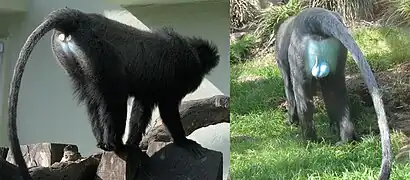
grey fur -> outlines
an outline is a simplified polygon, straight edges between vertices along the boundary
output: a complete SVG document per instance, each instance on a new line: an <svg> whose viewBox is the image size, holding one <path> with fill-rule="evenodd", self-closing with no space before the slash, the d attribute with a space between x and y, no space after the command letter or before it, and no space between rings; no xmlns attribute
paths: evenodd
<svg viewBox="0 0 410 180"><path fill-rule="evenodd" d="M288 59L288 56L298 56L293 52L288 52L288 50L303 51L298 47L292 47L303 43L300 37L308 35L328 37L332 36L339 40L351 53L355 62L359 68L371 95L377 116L381 139L382 151L382 158L381 169L379 175L379 180L385 180L390 178L392 159L392 154L389 130L381 94L371 69L360 49L349 33L347 27L343 24L342 19L339 14L322 8L309 8L302 11L298 14L285 20L275 32L278 34L275 51L276 51L277 59ZM290 67L290 71L298 71L300 67L291 67L297 65L280 61L281 65L286 67ZM353 126L349 120L340 125L351 129L345 130L348 132L353 132ZM294 117L289 117L291 121L298 118L294 113L289 113ZM287 96L294 96L293 92L287 91ZM295 89L296 93L303 93L301 89ZM346 107L346 116L349 116L348 107ZM292 73L288 72L282 75L285 77ZM308 108L306 104L299 106L302 108ZM293 112L297 110L292 108L287 111ZM306 132L314 136L315 132ZM289 85L289 82L285 82L285 86ZM301 126L313 126L313 124ZM299 62L289 62L292 63L301 63ZM292 79L293 83L296 80ZM288 106L292 107L296 106Z"/></svg>

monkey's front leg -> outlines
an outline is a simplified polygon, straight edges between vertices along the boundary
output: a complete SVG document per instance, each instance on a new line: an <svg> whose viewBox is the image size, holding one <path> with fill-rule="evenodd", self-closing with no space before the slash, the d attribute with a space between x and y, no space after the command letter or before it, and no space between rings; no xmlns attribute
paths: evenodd
<svg viewBox="0 0 410 180"><path fill-rule="evenodd" d="M169 131L173 139L173 142L177 145L187 150L193 154L195 158L199 159L204 157L204 152L202 146L196 142L187 138L181 122L181 120L179 112L179 100L169 99L160 102L158 106L161 118L163 122Z"/></svg>
<svg viewBox="0 0 410 180"><path fill-rule="evenodd" d="M317 136L313 119L314 107L313 100L312 85L313 81L302 72L295 72L292 76L293 80L293 84L295 95L296 105L297 109L298 117L300 121L300 127L302 134L304 138L309 140L316 141L317 140Z"/></svg>

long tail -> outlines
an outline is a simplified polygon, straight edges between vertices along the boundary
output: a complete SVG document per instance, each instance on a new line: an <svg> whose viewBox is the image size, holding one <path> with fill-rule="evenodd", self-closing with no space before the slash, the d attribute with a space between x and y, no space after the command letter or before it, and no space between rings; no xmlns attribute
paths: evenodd
<svg viewBox="0 0 410 180"><path fill-rule="evenodd" d="M35 46L38 42L46 33L55 28L62 29L71 28L69 27L75 28L75 19L84 14L77 10L67 8L63 8L54 11L50 13L40 25L31 33L20 51L18 59L16 65L14 69L13 76L10 89L8 101L9 114L9 122L8 126L9 130L9 137L11 152L13 153L14 159L19 168L23 180L29 180L32 178L29 174L28 169L22 154L19 141L17 134L16 120L17 118L17 109L18 97L21 81L25 67L29 57Z"/></svg>
<svg viewBox="0 0 410 180"><path fill-rule="evenodd" d="M311 8L303 11L299 14L301 17L305 17L309 27L315 33L325 34L337 38L351 53L355 62L359 68L371 95L377 116L378 120L378 124L380 131L382 150L382 160L381 169L379 173L379 180L385 180L390 178L392 159L392 154L389 130L383 103L378 85L371 70L369 65L360 49L349 33L348 30L341 20L334 12L321 8Z"/></svg>

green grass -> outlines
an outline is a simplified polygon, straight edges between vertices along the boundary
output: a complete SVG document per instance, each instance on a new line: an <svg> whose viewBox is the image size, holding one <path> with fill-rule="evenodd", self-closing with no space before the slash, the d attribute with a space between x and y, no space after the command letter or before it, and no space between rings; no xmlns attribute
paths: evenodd
<svg viewBox="0 0 410 180"><path fill-rule="evenodd" d="M378 28L371 27L367 28L362 28L356 29L353 33L353 37L359 45L365 55L367 60L375 72L376 71L382 71L393 67L397 64L410 60L410 52L407 47L410 47L410 33L406 32L407 30L390 28ZM352 59L350 53L349 54L347 68L353 72L358 72L358 68Z"/></svg>
<svg viewBox="0 0 410 180"><path fill-rule="evenodd" d="M355 119L358 132L365 136L362 141L355 144L349 144L341 146L333 146L334 137L328 130L328 120L323 108L319 108L319 112L315 113L315 121L318 135L324 138L323 143L309 143L301 138L297 127L285 125L286 113L277 107L285 98L280 72L274 64L274 56L250 61L239 64L231 65L231 173L232 179L237 180L259 179L263 180L274 179L354 179L377 179L381 161L380 137L369 129L378 129L374 113L364 113ZM380 69L387 69L381 63L394 64L405 61L410 54L403 49L407 47L395 43L409 43L410 41L407 35L399 34L394 35L387 31L371 29L363 29L354 34L358 43L373 65L379 65ZM394 164L391 179L410 179L410 165ZM394 153L402 146L401 142L404 136L398 133L391 133ZM391 47L399 48L404 50L397 54L398 50L392 50ZM389 43L385 42L389 38L397 40ZM377 37L383 37L378 40L374 40ZM373 40L372 44L368 39Z"/></svg>

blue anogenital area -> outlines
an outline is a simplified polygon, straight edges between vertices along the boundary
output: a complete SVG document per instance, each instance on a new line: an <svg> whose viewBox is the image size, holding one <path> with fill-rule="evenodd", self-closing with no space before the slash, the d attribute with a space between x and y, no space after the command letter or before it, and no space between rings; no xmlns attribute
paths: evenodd
<svg viewBox="0 0 410 180"><path fill-rule="evenodd" d="M340 41L332 37L327 39L319 40L312 39L312 37L308 37L306 41L305 61L307 69L307 73L317 78L321 78L325 77L336 70L338 53L341 47L343 46Z"/></svg>

